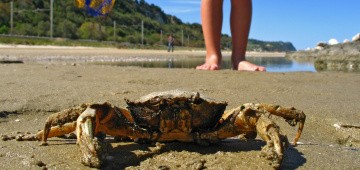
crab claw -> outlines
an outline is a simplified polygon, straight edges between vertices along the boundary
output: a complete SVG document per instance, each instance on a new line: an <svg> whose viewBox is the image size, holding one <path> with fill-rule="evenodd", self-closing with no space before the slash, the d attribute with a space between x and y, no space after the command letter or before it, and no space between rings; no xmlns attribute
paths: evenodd
<svg viewBox="0 0 360 170"><path fill-rule="evenodd" d="M81 163L83 163L83 164L91 167L100 168L103 163L103 162L106 157L107 150L107 146L106 143L99 141L99 139L95 137L94 138L93 123L94 123L92 117L88 117L82 120L85 121L80 124L82 131L80 137L78 138L79 142L80 149L82 153Z"/></svg>
<svg viewBox="0 0 360 170"><path fill-rule="evenodd" d="M101 112L101 110L94 109L90 105L79 117L77 121L77 125L76 129L77 135L77 143L79 146L82 154L81 163L82 163L87 166L91 167L100 168L104 161L106 157L107 149L107 143L101 141L96 137L95 136L96 116L96 112Z"/></svg>
<svg viewBox="0 0 360 170"><path fill-rule="evenodd" d="M257 134L267 143L262 149L262 155L272 162L272 166L275 168L279 168L283 159L284 152L284 148L288 146L289 142L286 136L280 134L279 126L264 113L268 113L282 117L287 120L292 120L293 123L291 125L295 126L297 122L300 122L300 126L298 132L298 134L295 139L295 143L299 139L305 120L305 114L301 111L291 108L284 108L276 105L260 104L247 103L239 107L225 112L220 121L218 127L217 133L211 132L212 133L203 134L201 138L212 139L212 140L217 138L224 139L228 137L235 136L240 134L244 134L246 139L254 139Z"/></svg>
<svg viewBox="0 0 360 170"><path fill-rule="evenodd" d="M256 129L258 133L259 136L267 143L262 149L262 156L263 156L267 159L272 161L272 167L277 168L281 165L282 159L283 161L284 146L288 145L288 141L287 138L279 133L279 127L272 121L268 118L263 115L261 115L256 124Z"/></svg>
<svg viewBox="0 0 360 170"><path fill-rule="evenodd" d="M130 114L127 110L115 107L108 103L101 104L93 104L89 106L85 111L81 113L77 120L76 126L77 142L80 148L82 155L81 162L87 166L99 168L103 164L106 159L108 155L108 151L112 148L110 144L104 140L103 141L104 134L112 136L125 136L133 139L138 138L150 139L150 134L146 130L136 126L132 122L133 119L130 116L129 118Z"/></svg>

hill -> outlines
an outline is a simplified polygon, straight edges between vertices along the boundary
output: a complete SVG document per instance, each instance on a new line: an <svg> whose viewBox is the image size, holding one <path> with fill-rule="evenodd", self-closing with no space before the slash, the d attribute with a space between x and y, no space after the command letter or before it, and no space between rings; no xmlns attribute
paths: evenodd
<svg viewBox="0 0 360 170"><path fill-rule="evenodd" d="M167 14L159 7L153 4L149 4L144 0L126 0L116 1L114 8L107 16L93 17L87 14L84 10L76 8L73 0L66 0L62 1L54 1L53 36L58 37L72 39L87 39L103 41L114 41L132 44L161 45L166 44L166 38L168 34L173 34L176 39L175 45L179 46L181 45L193 47L204 47L204 42L202 32L201 25L196 23L185 23L175 16ZM49 1L35 0L14 1L13 28L11 32L10 19L10 5L9 0L2 0L0 4L1 13L0 14L0 34L28 35L33 36L48 37L51 35L50 30L50 19L49 10L50 6ZM268 42L256 40L250 40L248 49L252 51L294 51L295 49L291 43L277 42ZM221 47L231 48L231 38L227 35L223 35ZM142 21L144 25L144 39L142 39Z"/></svg>

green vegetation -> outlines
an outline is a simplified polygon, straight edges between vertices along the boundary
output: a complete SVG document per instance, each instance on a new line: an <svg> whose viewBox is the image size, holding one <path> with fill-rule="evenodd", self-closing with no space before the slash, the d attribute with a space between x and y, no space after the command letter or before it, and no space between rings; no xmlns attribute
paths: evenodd
<svg viewBox="0 0 360 170"><path fill-rule="evenodd" d="M25 40L19 40L19 38L0 38L0 43L12 43L39 44L46 43L60 45L64 42L67 44L79 44L74 41L83 39L101 41L109 41L120 44L123 46L136 46L142 43L142 30L141 25L144 21L144 35L143 44L147 46L157 46L166 44L168 34L172 34L176 37L175 45L193 47L204 48L204 43L201 25L196 23L183 23L180 19L175 16L165 14L162 9L155 5L146 3L145 0L124 0L116 1L114 8L107 16L95 17L90 16L82 9L76 8L73 0L64 0L62 1L54 1L53 37L61 37L62 41L60 44L58 40L40 40L42 39L33 40L29 39ZM0 7L1 11L0 16L0 34L25 35L29 36L46 37L50 37L50 1L36 0L32 0L14 1L13 29L11 33L10 18L10 0L1 0ZM249 40L248 49L254 51L294 51L295 49L291 43L275 42L267 42L256 40ZM222 48L231 48L231 38L227 35L222 35ZM106 43L107 45L112 44L113 43ZM82 40L81 44L85 44Z"/></svg>
<svg viewBox="0 0 360 170"><path fill-rule="evenodd" d="M248 42L247 50L252 51L286 51L284 52L291 51L296 51L296 49L291 42L273 41L272 42L266 41L261 41L253 39L249 39L249 44Z"/></svg>

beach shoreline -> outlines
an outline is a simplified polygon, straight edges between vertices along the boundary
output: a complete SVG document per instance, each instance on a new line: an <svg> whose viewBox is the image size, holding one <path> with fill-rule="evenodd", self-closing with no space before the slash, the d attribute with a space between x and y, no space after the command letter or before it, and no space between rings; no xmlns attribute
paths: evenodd
<svg viewBox="0 0 360 170"><path fill-rule="evenodd" d="M206 53L204 50L175 50L175 52L170 53L165 50L133 49L101 48L103 47L81 47L59 46L41 46L19 45L8 45L0 44L0 60L20 60L28 62L35 61L45 61L53 59L60 61L70 61L72 62L78 60L83 62L92 61L118 61L161 60L172 58L198 58L205 57ZM247 57L284 57L286 53L280 52L247 52ZM223 57L230 57L231 52L227 51L223 51Z"/></svg>

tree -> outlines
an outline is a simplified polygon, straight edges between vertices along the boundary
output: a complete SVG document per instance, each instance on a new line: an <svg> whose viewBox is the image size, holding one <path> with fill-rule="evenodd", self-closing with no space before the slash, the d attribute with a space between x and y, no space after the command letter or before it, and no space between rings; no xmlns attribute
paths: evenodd
<svg viewBox="0 0 360 170"><path fill-rule="evenodd" d="M105 31L101 26L100 24L92 22L87 22L83 23L77 32L80 38L85 39L100 40L104 40L105 36Z"/></svg>
<svg viewBox="0 0 360 170"><path fill-rule="evenodd" d="M37 36L46 36L50 35L48 33L50 25L50 23L46 21L41 21L37 24L36 28Z"/></svg>

